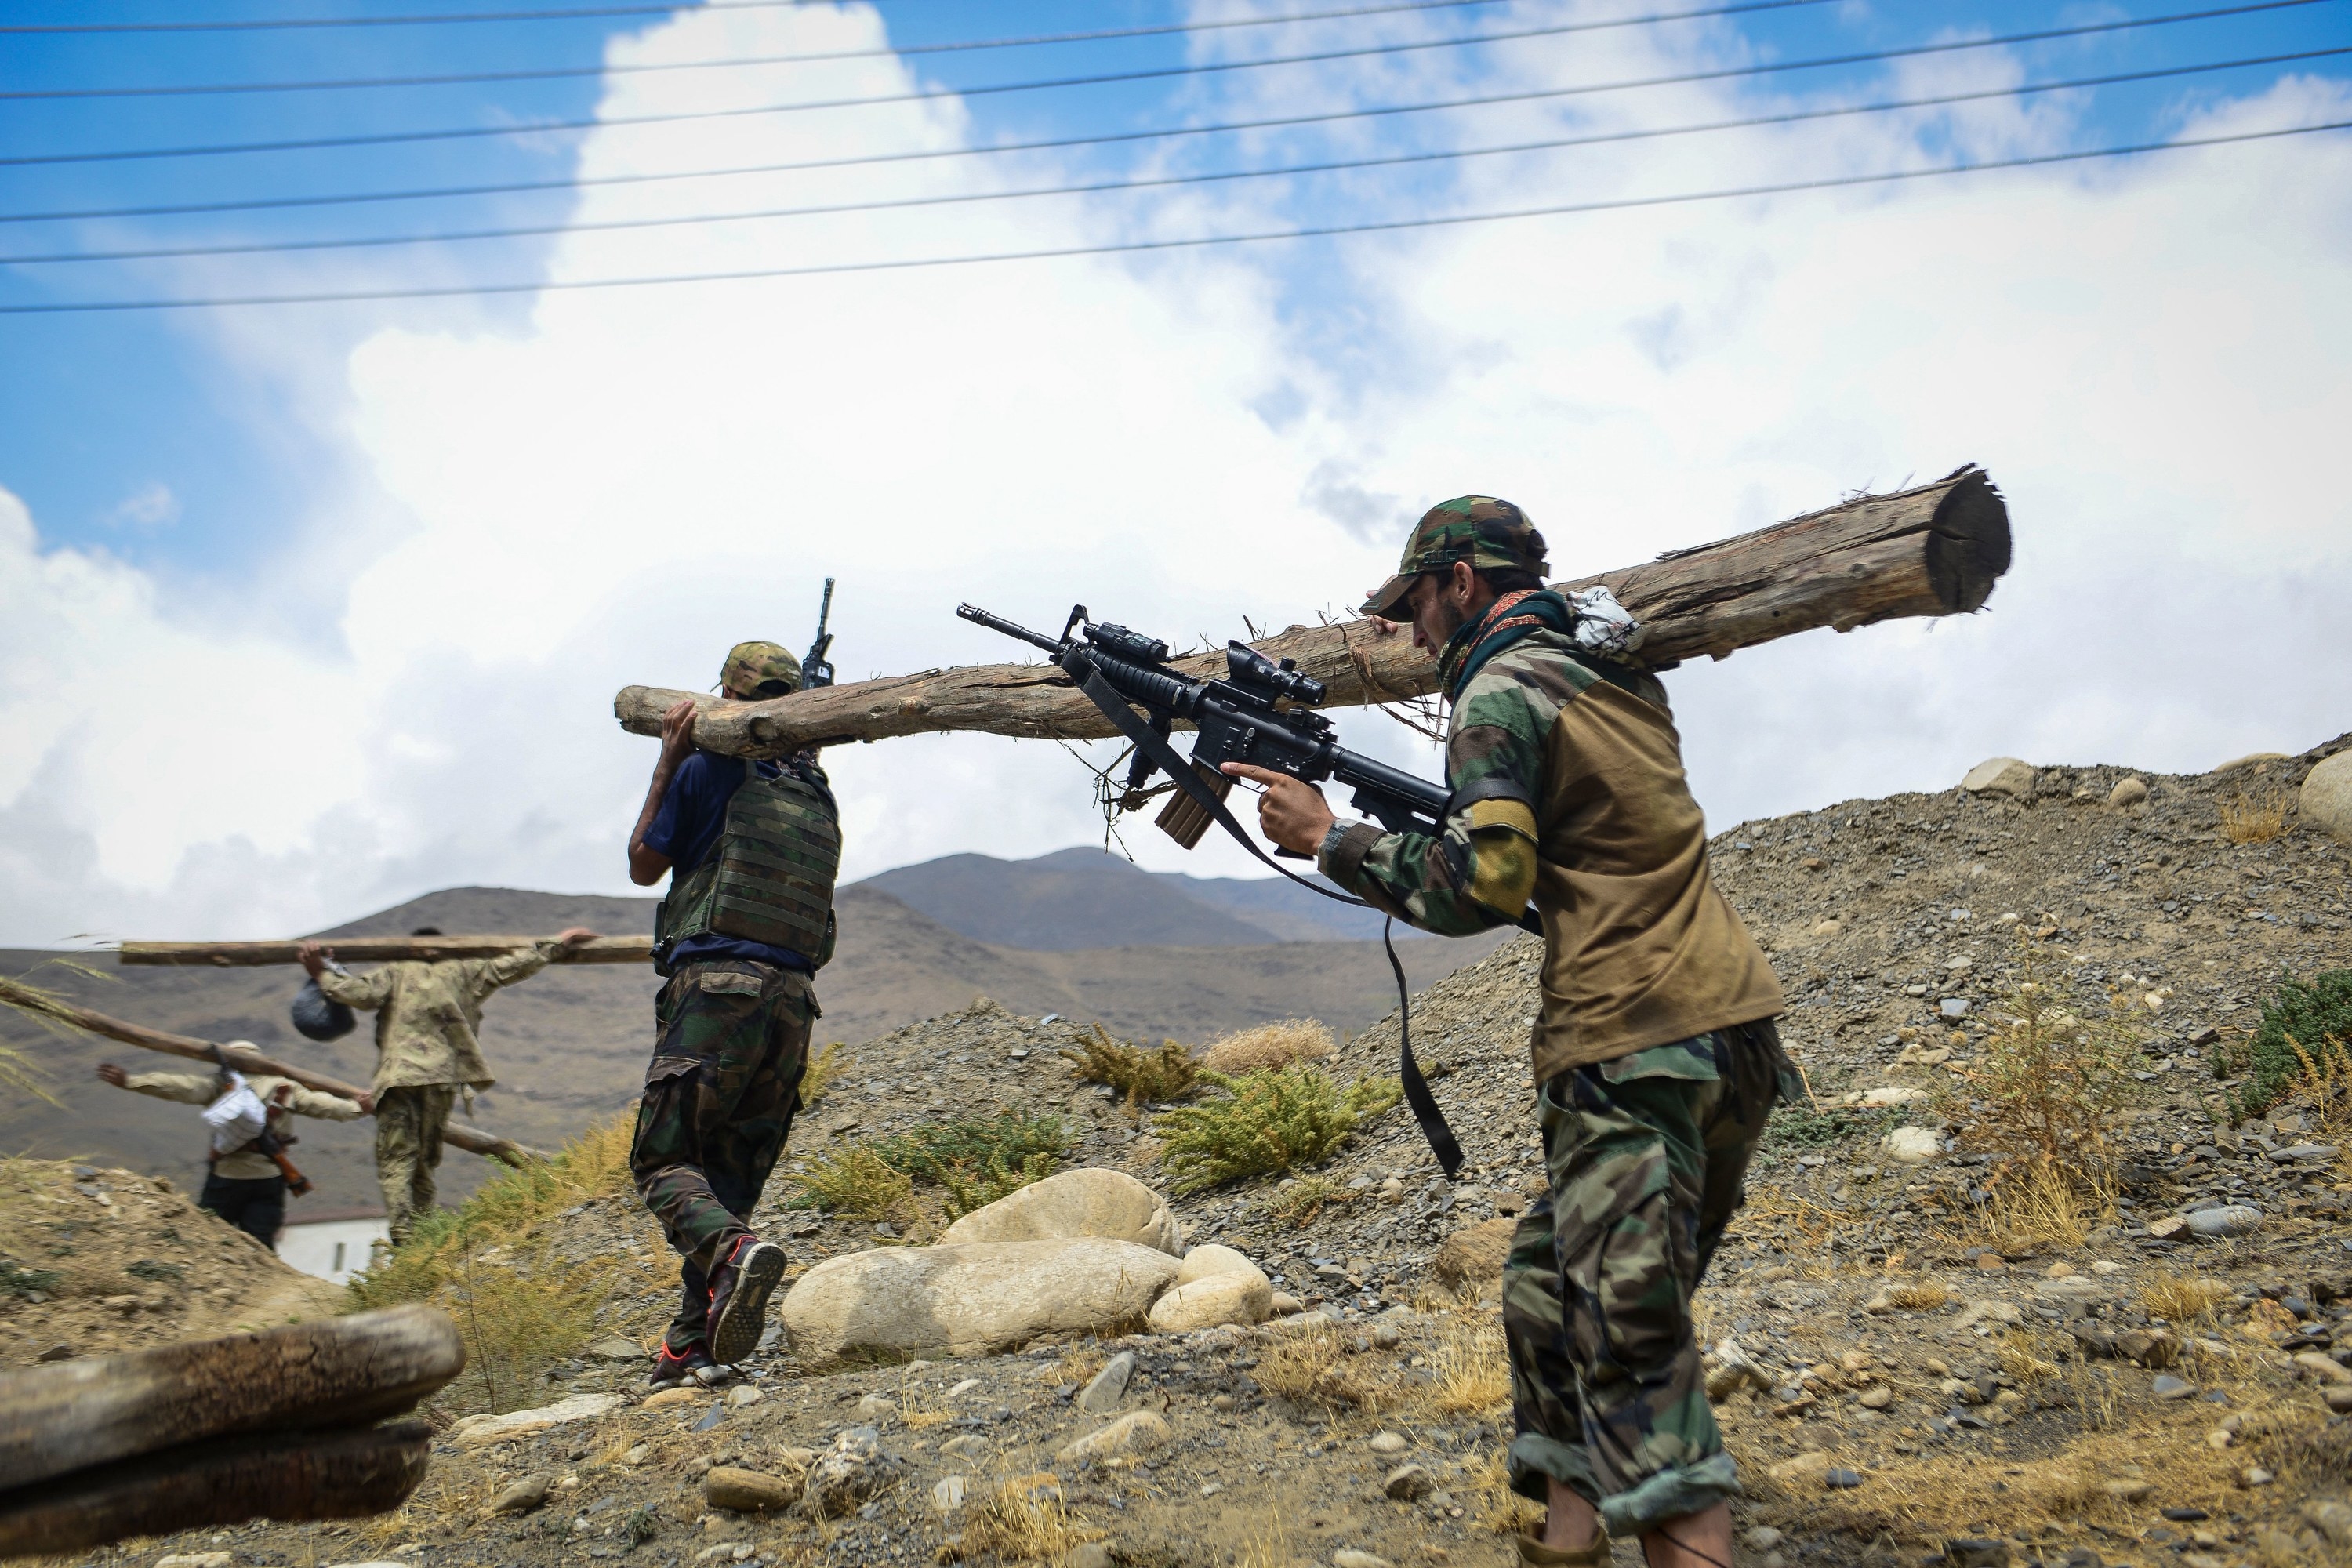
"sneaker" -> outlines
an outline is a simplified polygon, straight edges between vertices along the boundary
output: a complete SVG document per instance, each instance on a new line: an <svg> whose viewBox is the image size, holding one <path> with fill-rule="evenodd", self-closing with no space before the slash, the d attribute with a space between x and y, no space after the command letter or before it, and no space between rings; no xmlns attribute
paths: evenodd
<svg viewBox="0 0 2352 1568"><path fill-rule="evenodd" d="M726 1261L713 1272L709 1317L711 1355L719 1363L732 1365L753 1354L763 1334L769 1300L786 1268L786 1256L781 1247L748 1236L738 1242Z"/></svg>
<svg viewBox="0 0 2352 1568"><path fill-rule="evenodd" d="M703 1346L697 1342L682 1354L673 1352L666 1344L657 1353L650 1384L653 1392L678 1386L688 1382L708 1383L708 1374L718 1371Z"/></svg>

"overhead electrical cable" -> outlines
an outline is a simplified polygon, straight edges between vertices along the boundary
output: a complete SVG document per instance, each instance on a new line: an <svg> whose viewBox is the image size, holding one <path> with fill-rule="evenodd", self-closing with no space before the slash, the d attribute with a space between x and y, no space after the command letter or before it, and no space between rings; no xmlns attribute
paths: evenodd
<svg viewBox="0 0 2352 1568"><path fill-rule="evenodd" d="M87 263L236 255L299 253L538 237L554 234L628 231L962 205L1025 198L1122 192L1331 173L1568 149L1921 109L2352 55L2352 44L2284 54L2193 64L1685 124L1624 130L1479 147L1423 151L1267 167L740 211L651 217L539 224L436 233L320 239L175 246L113 250L0 255L0 265Z"/></svg>
<svg viewBox="0 0 2352 1568"><path fill-rule="evenodd" d="M1554 37L1679 18L1656 16L1562 24L1440 40L1420 40L1239 61L1223 61L970 87L928 89L897 94L653 114L247 142L0 157L0 168L373 146L727 119L819 110L833 110L1192 76ZM2002 36L1759 66L1664 79L1696 81L1769 71L1878 61L2017 43L2046 41L2336 3L2333 0L2245 0L2240 4L2152 17L2123 18Z"/></svg>
<svg viewBox="0 0 2352 1568"><path fill-rule="evenodd" d="M1139 38L1504 4L1507 0L1391 0L1384 4L1276 16L1259 16L1083 31L924 43L909 43L828 51L681 61L628 62L431 75L282 81L0 90L0 100L73 100L331 90L489 83L653 72L839 61L898 56L922 56ZM1764 10L1824 3L1828 0L1773 0L1769 3L1727 7L1728 11Z"/></svg>
<svg viewBox="0 0 2352 1568"><path fill-rule="evenodd" d="M2298 126L1894 171L1739 186L1714 190L1273 230L974 254L606 279L572 279L363 290L196 298L67 301L0 305L0 317L362 302L698 284L924 269L999 263L1132 254L1415 230L1860 187L1953 175L2261 142L2352 128L2352 119Z"/></svg>

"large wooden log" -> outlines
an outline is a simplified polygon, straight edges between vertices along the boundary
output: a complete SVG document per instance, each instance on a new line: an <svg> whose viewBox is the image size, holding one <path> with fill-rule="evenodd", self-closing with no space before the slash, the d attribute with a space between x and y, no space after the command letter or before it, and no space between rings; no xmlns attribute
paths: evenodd
<svg viewBox="0 0 2352 1568"><path fill-rule="evenodd" d="M339 960L352 962L436 961L496 957L530 946L540 939L519 935L468 934L424 937L320 939L322 946ZM299 940L248 942L123 942L116 951L119 963L125 965L147 965L242 967L289 964L299 961ZM640 963L651 961L654 938L646 936L598 937L572 947L558 947L551 955L550 963Z"/></svg>
<svg viewBox="0 0 2352 1568"><path fill-rule="evenodd" d="M204 1439L268 1430L355 1426L407 1410L457 1376L465 1364L465 1351L452 1320L438 1309L412 1305L309 1323L168 1345L127 1355L74 1360L0 1373L0 1489L21 1488L70 1473Z"/></svg>
<svg viewBox="0 0 2352 1568"><path fill-rule="evenodd" d="M412 1496L428 1470L432 1427L421 1419L327 1433L276 1433L200 1443L66 1476L47 1483L0 1493L0 1558L76 1553L125 1539L234 1525L256 1519L292 1521L363 1518L389 1512Z"/></svg>
<svg viewBox="0 0 2352 1568"><path fill-rule="evenodd" d="M235 1069L249 1074L282 1077L305 1087L356 1101L366 1091L357 1086L304 1068L267 1058L252 1050L153 1030L79 1006L46 992L0 978L0 1001L30 1014L145 1049L212 1064L216 1050ZM453 1147L517 1166L548 1159L547 1153L480 1130L451 1121L443 1131L444 1142Z"/></svg>
<svg viewBox="0 0 2352 1568"><path fill-rule="evenodd" d="M1723 658L1738 649L1823 626L1843 631L1886 619L1969 613L1980 608L2011 559L2007 509L1985 473L1970 466L1932 484L1886 495L1860 497L1746 535L1664 555L1654 562L1556 584L1573 589L1605 584L1650 630L1640 658L1655 668L1701 656ZM761 702L736 702L693 692L632 685L615 696L614 713L628 731L657 735L664 712L681 699L697 703L697 744L727 754L772 757L814 743L951 731L979 731L1023 738L1094 739L1114 732L1092 704L1051 666L1007 664L938 669L812 690ZM1290 630L1253 643L1273 658L1289 658L1328 688L1328 708L1422 696L1435 688L1434 662L1412 647L1409 633L1363 620ZM1180 658L1177 667L1196 677L1223 674L1222 649Z"/></svg>

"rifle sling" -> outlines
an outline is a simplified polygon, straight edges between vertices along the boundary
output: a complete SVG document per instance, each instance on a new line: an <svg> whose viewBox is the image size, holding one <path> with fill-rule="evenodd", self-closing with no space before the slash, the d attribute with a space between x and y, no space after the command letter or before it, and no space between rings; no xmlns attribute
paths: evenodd
<svg viewBox="0 0 2352 1568"><path fill-rule="evenodd" d="M1354 907L1373 908L1369 901L1315 883L1288 870L1260 848L1218 796L1201 781L1195 768L1142 719L1089 662L1076 660L1083 671L1076 682L1109 721L1249 853L1274 870L1318 894ZM1406 977L1391 939L1393 920L1384 912L1383 942L1400 995L1400 1078L1404 1098L1446 1178L1453 1179L1465 1156L1417 1064L1410 1037L1410 1000Z"/></svg>

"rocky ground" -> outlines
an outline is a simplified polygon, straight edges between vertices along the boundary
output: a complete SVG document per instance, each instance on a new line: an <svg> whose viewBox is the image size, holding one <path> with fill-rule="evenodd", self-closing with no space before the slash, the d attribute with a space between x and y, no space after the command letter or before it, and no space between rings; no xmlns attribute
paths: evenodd
<svg viewBox="0 0 2352 1568"><path fill-rule="evenodd" d="M1739 1511L1742 1568L1872 1562L2276 1568L2352 1560L2352 1233L2342 1222L2352 1169L2308 1100L2232 1128L2213 1060L2249 1030L2278 975L2352 966L2347 847L2305 828L2241 845L2221 835L2221 812L2270 799L2351 740L2197 778L2143 775L2145 802L2110 805L2122 769L2046 769L1996 792L1896 796L1738 826L1715 840L1717 874L1772 954L1791 1002L1782 1027L1812 1097L1780 1112L1699 1304L1719 1412L1750 1490ZM1177 1205L1193 1240L1240 1248L1310 1310L1259 1327L1060 1341L992 1358L813 1373L771 1353L732 1391L644 1398L640 1355L667 1315L658 1239L625 1194L581 1205L554 1222L565 1255L635 1260L588 1352L551 1368L524 1403L571 1413L540 1430L460 1426L451 1401L432 1477L401 1514L355 1527L255 1527L98 1553L110 1564L220 1552L239 1563L914 1563L955 1558L1136 1564L1504 1563L1515 1508L1499 1481L1510 1423L1490 1283L1500 1239L1538 1180L1524 1052L1538 950L1523 938L1428 990L1414 1005L1414 1037L1471 1161L1458 1184L1442 1181L1403 1110L1375 1119L1307 1186L1242 1185ZM1968 1143L1969 1083L2018 983L2052 963L2082 1007L2120 1006L2142 1032L2136 1100L2112 1120L2124 1188L2070 1238L2028 1234L1988 1208L1986 1159ZM1118 1167L1162 1186L1158 1140L1059 1058L1072 1026L982 1005L866 1043L793 1138L796 1156L1003 1104L1057 1111L1077 1137L1068 1163ZM777 1205L760 1222L794 1249L796 1268L902 1237ZM749 1510L761 1486L826 1478L863 1495L836 1518ZM1393 1018L1343 1044L1332 1066L1341 1078L1395 1071ZM1133 1357L1122 1387L1093 1384L1121 1355ZM1110 1453L1065 1452L1108 1425Z"/></svg>

